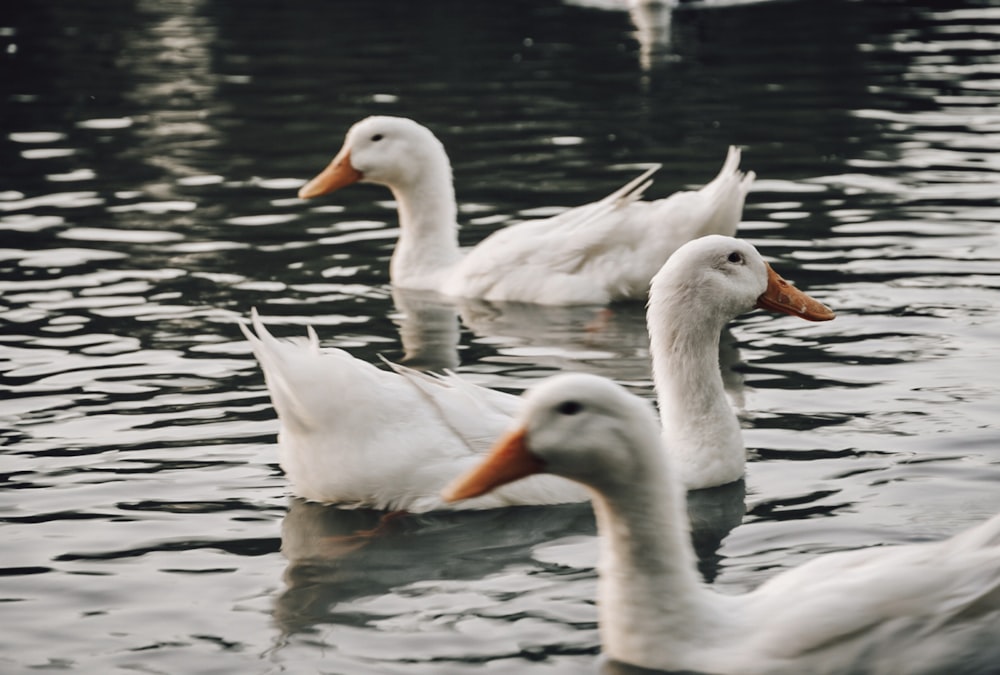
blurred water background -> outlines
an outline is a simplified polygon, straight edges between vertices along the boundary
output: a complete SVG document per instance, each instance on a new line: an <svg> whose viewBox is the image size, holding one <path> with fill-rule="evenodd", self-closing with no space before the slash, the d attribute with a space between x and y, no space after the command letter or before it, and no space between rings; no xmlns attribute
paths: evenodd
<svg viewBox="0 0 1000 675"><path fill-rule="evenodd" d="M380 516L290 500L275 455L276 420L260 373L235 323L257 306L278 335L301 335L311 323L325 344L432 368L451 367L478 383L516 392L554 371L583 370L607 375L652 399L642 304L620 305L594 327L599 308L514 310L390 292L386 273L397 221L388 190L360 185L308 204L295 198L296 187L330 161L350 123L374 113L411 116L436 131L453 159L465 244L507 224L600 198L653 162L663 163L650 197L701 185L715 175L729 143L744 147L743 166L758 173L741 230L783 274L839 312L836 321L817 325L755 312L732 323L722 358L751 454L746 484L707 496L715 528L698 540L703 574L723 592L739 592L826 551L944 537L1000 511L1000 5L982 0L810 0L627 7L624 3L546 0L282 0L38 0L7 4L0 14L0 559L0 670L6 673L577 673L597 670L593 520L586 505L405 517L367 538Z"/></svg>

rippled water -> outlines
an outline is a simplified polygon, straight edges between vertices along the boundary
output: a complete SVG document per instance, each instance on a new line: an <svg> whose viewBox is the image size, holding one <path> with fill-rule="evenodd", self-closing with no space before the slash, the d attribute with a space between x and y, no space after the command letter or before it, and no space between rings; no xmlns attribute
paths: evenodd
<svg viewBox="0 0 1000 675"><path fill-rule="evenodd" d="M585 505L379 520L380 516L290 501L275 456L276 422L261 375L235 324L256 305L280 335L299 335L312 323L325 344L431 367L452 366L476 382L515 391L552 372L570 369L603 373L652 398L642 306L622 305L594 331L596 308L515 312L476 304L455 308L420 295L390 293L386 272L397 221L387 190L363 185L308 204L295 199L295 189L329 160L350 123L370 113L406 114L434 128L451 152L468 244L506 223L596 199L635 175L636 165L663 162L652 196L703 183L714 175L730 142L745 147L743 165L758 174L741 229L785 274L838 311L837 321L818 325L753 313L735 321L723 360L752 455L745 489L712 495L703 507L717 527L698 538L703 574L725 593L743 590L824 551L942 537L1000 510L1000 42L1000 9L986 2L758 2L631 14L609 2L214 1L206 0L42 0L10 7L0 19L2 118L0 185L0 503L2 554L0 667L4 672L295 673L467 672L572 673L597 669L593 521Z"/></svg>

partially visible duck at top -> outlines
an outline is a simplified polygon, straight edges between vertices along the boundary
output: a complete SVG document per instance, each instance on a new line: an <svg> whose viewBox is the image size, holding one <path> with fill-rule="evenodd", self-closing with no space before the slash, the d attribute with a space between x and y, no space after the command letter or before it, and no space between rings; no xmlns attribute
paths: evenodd
<svg viewBox="0 0 1000 675"><path fill-rule="evenodd" d="M740 151L732 146L717 177L698 191L681 191L661 200L641 201L656 165L604 199L569 210L553 217L519 223L496 231L467 252L459 249L456 199L450 162L443 145L429 129L408 118L374 115L358 122L348 131L343 146L330 165L297 192L301 199L318 197L359 181L387 186L397 201L400 229L399 238L390 261L390 281L396 287L435 291L455 298L476 298L499 302L526 302L550 305L605 304L617 300L644 299L652 277L675 250L688 241L709 234L735 235L754 173L739 171Z"/></svg>

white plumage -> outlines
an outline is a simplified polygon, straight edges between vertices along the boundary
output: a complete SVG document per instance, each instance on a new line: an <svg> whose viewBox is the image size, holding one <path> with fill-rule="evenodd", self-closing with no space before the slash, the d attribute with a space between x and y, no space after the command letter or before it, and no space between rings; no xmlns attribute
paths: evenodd
<svg viewBox="0 0 1000 675"><path fill-rule="evenodd" d="M479 495L540 471L573 479L590 488L601 540L598 595L600 631L605 655L618 661L650 669L728 674L943 674L997 672L1000 652L1000 516L945 541L828 554L781 574L745 595L723 595L703 584L696 570L682 488L673 466L673 454L661 446L659 425L648 403L609 381L592 375L572 374L554 377L529 391L517 424L478 468L455 481L445 493L449 500Z"/></svg>
<svg viewBox="0 0 1000 675"><path fill-rule="evenodd" d="M732 146L718 177L700 190L679 192L657 201L640 201L654 167L604 199L566 211L554 217L515 224L495 232L466 252L459 250L456 202L450 162L442 144L427 128L407 118L376 116L359 121L348 131L342 149L328 167L299 190L299 197L312 198L360 181L384 185L391 189L398 206L400 233L389 267L392 284L405 288L433 290L448 296L555 305L607 303L618 299L644 298L651 278L677 248L692 239L709 234L735 235L745 199L755 174L739 171L740 151Z"/></svg>
<svg viewBox="0 0 1000 675"><path fill-rule="evenodd" d="M273 338L254 311L252 322L255 333L241 325L261 366L281 425L279 440L280 461L295 495L314 501L414 511L448 508L438 495L442 487L477 461L521 407L521 398L474 385L455 375L430 375L390 364L390 371L378 368L337 349L322 350L311 328L307 345ZM664 434L682 472L686 486L692 489L724 484L741 478L745 465L745 453L739 425L726 396L718 363L719 333L727 321L758 306L816 321L834 318L829 309L781 280L748 242L716 235L689 242L668 261L652 283L647 317L655 382L665 422ZM541 477L503 489L458 508L487 508L517 504L547 504L585 500L587 495L579 486L557 478Z"/></svg>

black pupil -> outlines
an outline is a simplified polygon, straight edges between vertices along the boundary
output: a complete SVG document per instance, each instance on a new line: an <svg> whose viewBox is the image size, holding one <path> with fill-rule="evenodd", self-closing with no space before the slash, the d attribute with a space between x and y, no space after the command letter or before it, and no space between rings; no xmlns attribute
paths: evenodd
<svg viewBox="0 0 1000 675"><path fill-rule="evenodd" d="M738 263L742 261L742 258L739 252L731 252L728 257L728 261L732 263Z"/></svg>
<svg viewBox="0 0 1000 675"><path fill-rule="evenodd" d="M373 142L381 140L384 136L381 134L374 134L371 139Z"/></svg>
<svg viewBox="0 0 1000 675"><path fill-rule="evenodd" d="M566 401L559 405L558 412L563 415L576 415L583 407L579 402L570 400L571 401Z"/></svg>

